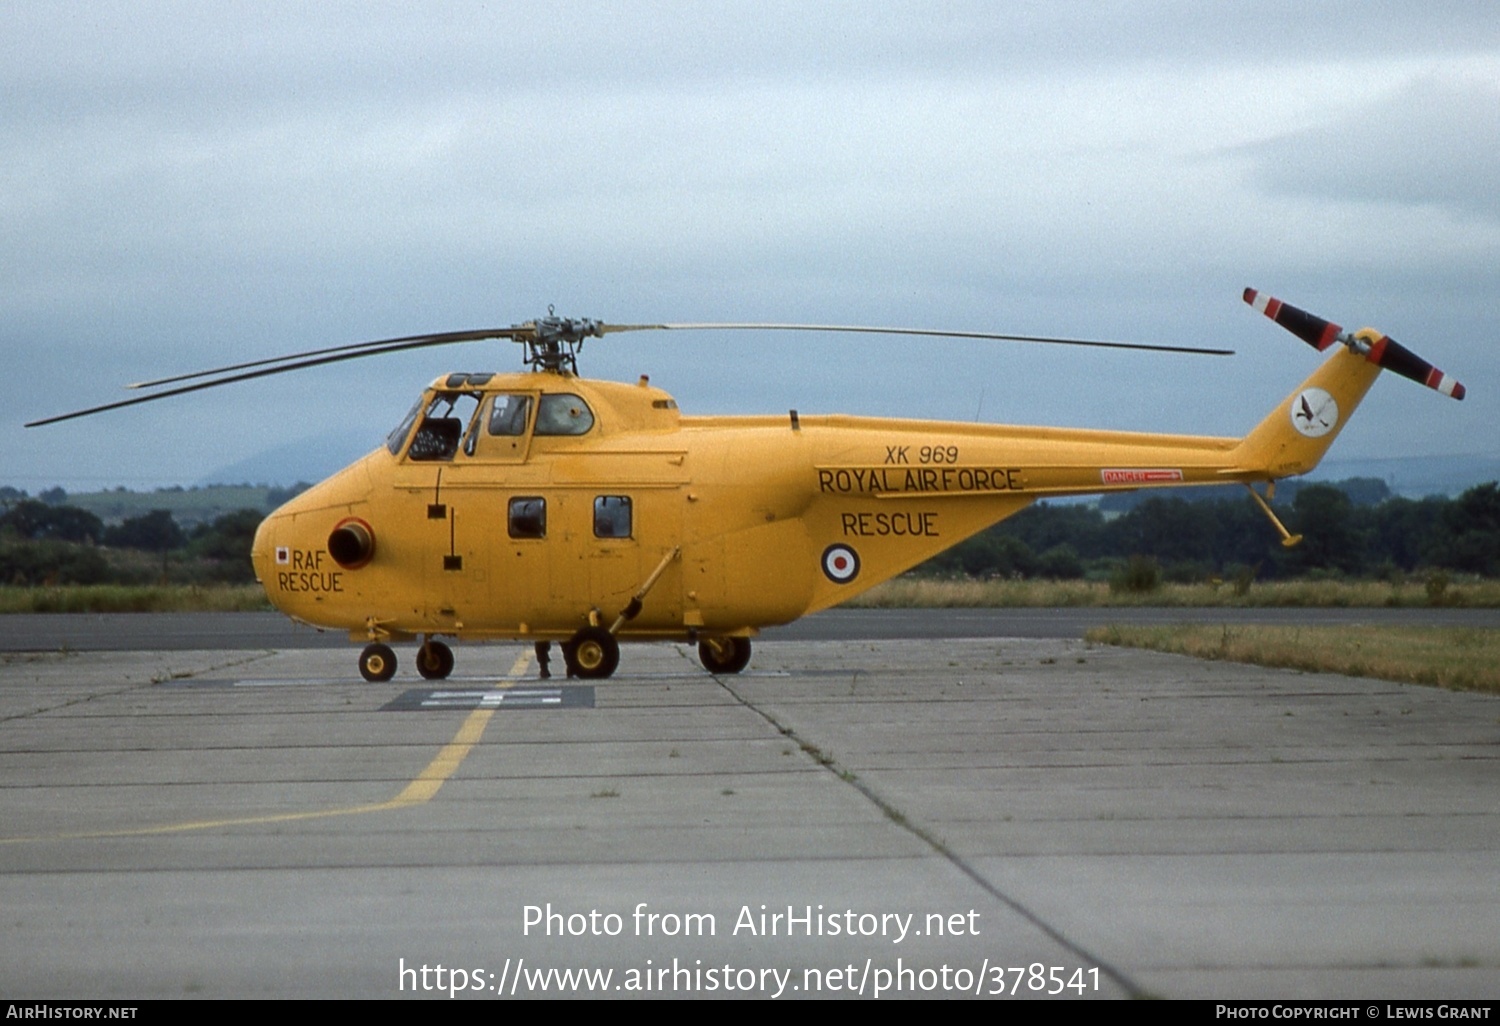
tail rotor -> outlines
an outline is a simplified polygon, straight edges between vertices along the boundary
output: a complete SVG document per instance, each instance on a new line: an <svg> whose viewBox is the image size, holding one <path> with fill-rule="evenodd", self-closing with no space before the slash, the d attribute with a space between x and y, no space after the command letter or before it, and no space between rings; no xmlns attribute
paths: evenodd
<svg viewBox="0 0 1500 1026"><path fill-rule="evenodd" d="M1342 327L1251 288L1245 288L1243 296L1245 302L1321 352L1336 343L1342 344L1371 363L1461 401L1467 392L1462 384L1385 335L1372 329L1365 329L1352 333L1346 332Z"/></svg>

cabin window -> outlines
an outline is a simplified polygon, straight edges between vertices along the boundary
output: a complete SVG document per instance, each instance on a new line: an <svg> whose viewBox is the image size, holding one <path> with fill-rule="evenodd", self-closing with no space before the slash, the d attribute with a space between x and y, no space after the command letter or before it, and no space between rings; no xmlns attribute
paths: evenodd
<svg viewBox="0 0 1500 1026"><path fill-rule="evenodd" d="M501 394L494 397L488 423L489 434L493 436L520 436L525 434L531 405L531 397L527 395Z"/></svg>
<svg viewBox="0 0 1500 1026"><path fill-rule="evenodd" d="M510 537L517 539L539 539L546 537L546 499L539 497L515 497L509 501L508 529Z"/></svg>
<svg viewBox="0 0 1500 1026"><path fill-rule="evenodd" d="M630 496L597 496L594 502L594 535L599 538L630 538L632 534L632 508Z"/></svg>
<svg viewBox="0 0 1500 1026"><path fill-rule="evenodd" d="M565 436L582 435L589 431L594 423L593 414L583 399L576 394L543 394L539 403L535 429L535 435Z"/></svg>

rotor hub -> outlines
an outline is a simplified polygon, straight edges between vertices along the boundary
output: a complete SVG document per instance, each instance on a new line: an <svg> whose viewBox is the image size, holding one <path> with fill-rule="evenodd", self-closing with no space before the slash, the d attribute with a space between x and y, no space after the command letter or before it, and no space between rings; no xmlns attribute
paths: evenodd
<svg viewBox="0 0 1500 1026"><path fill-rule="evenodd" d="M589 318L567 318L554 316L549 306L549 316L522 325L515 338L527 346L526 364L535 370L577 374L577 356L586 338L604 336L603 323Z"/></svg>

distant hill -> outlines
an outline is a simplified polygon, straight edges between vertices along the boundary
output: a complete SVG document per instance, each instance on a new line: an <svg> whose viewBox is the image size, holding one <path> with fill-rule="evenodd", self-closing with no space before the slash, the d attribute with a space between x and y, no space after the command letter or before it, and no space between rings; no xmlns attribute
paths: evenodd
<svg viewBox="0 0 1500 1026"><path fill-rule="evenodd" d="M1189 502L1239 501L1245 498L1245 490L1242 484L1192 486L1168 490L1154 489L1109 494L1100 498L1097 503L1099 509L1107 514L1123 513L1153 499L1179 499ZM1294 502L1299 491L1311 485L1329 485L1343 492L1357 506L1374 506L1396 495L1385 482L1376 477L1355 477L1326 481L1298 478L1285 479L1277 484L1274 501L1284 506Z"/></svg>
<svg viewBox="0 0 1500 1026"><path fill-rule="evenodd" d="M1313 483L1336 485L1358 505L1375 504L1389 497L1416 499L1437 495L1452 498L1473 487L1500 479L1500 456L1457 456L1364 460L1328 460L1305 477L1285 479L1277 484L1276 498L1279 503L1290 503L1300 488ZM1188 501L1228 501L1243 497L1243 487L1239 485L1218 485L1164 490L1154 489L1110 494L1098 499L1099 508L1110 513L1124 512L1151 498L1178 498Z"/></svg>
<svg viewBox="0 0 1500 1026"><path fill-rule="evenodd" d="M1489 455L1470 454L1466 455L1354 460L1328 459L1305 480L1324 482L1354 478L1377 478L1385 482L1393 495L1414 499L1432 495L1455 496L1475 486L1500 479L1500 454Z"/></svg>
<svg viewBox="0 0 1500 1026"><path fill-rule="evenodd" d="M1500 478L1500 455L1468 455L1358 460L1330 459L1303 480L1325 482L1371 477L1384 482L1392 495L1415 499L1435 494L1453 497L1470 488ZM375 449L382 440L353 432L277 446L208 473L197 481L198 486L260 481L270 486L288 486L296 482L317 482Z"/></svg>
<svg viewBox="0 0 1500 1026"><path fill-rule="evenodd" d="M189 528L246 507L268 513L300 489L295 485L319 481L371 451L378 444L363 433L346 434L275 447L205 475L197 485L144 492L123 490L69 494L52 488L37 495L45 501L84 508L109 525L159 509L169 510L179 525ZM1329 460L1305 478L1285 480L1278 489L1277 502L1289 502L1304 482L1339 483L1357 503L1379 502L1386 495L1417 498L1433 495L1455 497L1469 488L1500 479L1500 455L1466 455L1368 460ZM1102 510L1120 513L1151 497L1232 500L1244 494L1238 486L1121 492L1098 500ZM1 487L0 502L13 501L24 493Z"/></svg>
<svg viewBox="0 0 1500 1026"><path fill-rule="evenodd" d="M206 474L196 483L200 486L230 484L238 482L263 482L271 486L288 486L296 482L318 482L376 448L383 439L370 437L366 432L349 432L320 438L312 438L271 448Z"/></svg>
<svg viewBox="0 0 1500 1026"><path fill-rule="evenodd" d="M107 525L117 524L126 519L140 517L160 508L169 511L178 525L186 529L211 522L221 516L243 509L253 509L267 514L301 489L241 484L232 486L220 485L203 487L162 489L146 492L135 492L122 489L91 493L61 493L60 489L44 493L44 501L81 508L96 515Z"/></svg>

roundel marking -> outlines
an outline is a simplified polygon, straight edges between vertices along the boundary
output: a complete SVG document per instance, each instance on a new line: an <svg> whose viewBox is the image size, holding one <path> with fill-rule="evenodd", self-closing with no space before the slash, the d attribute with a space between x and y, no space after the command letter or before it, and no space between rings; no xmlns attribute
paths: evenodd
<svg viewBox="0 0 1500 1026"><path fill-rule="evenodd" d="M1316 438L1328 434L1337 425L1339 413L1337 402L1331 394L1323 389L1314 387L1303 390L1292 400L1290 414L1293 427L1305 437Z"/></svg>
<svg viewBox="0 0 1500 1026"><path fill-rule="evenodd" d="M842 584L850 582L859 574L860 562L858 555L851 547L841 544L827 546L822 555L821 560L823 572L833 583Z"/></svg>

